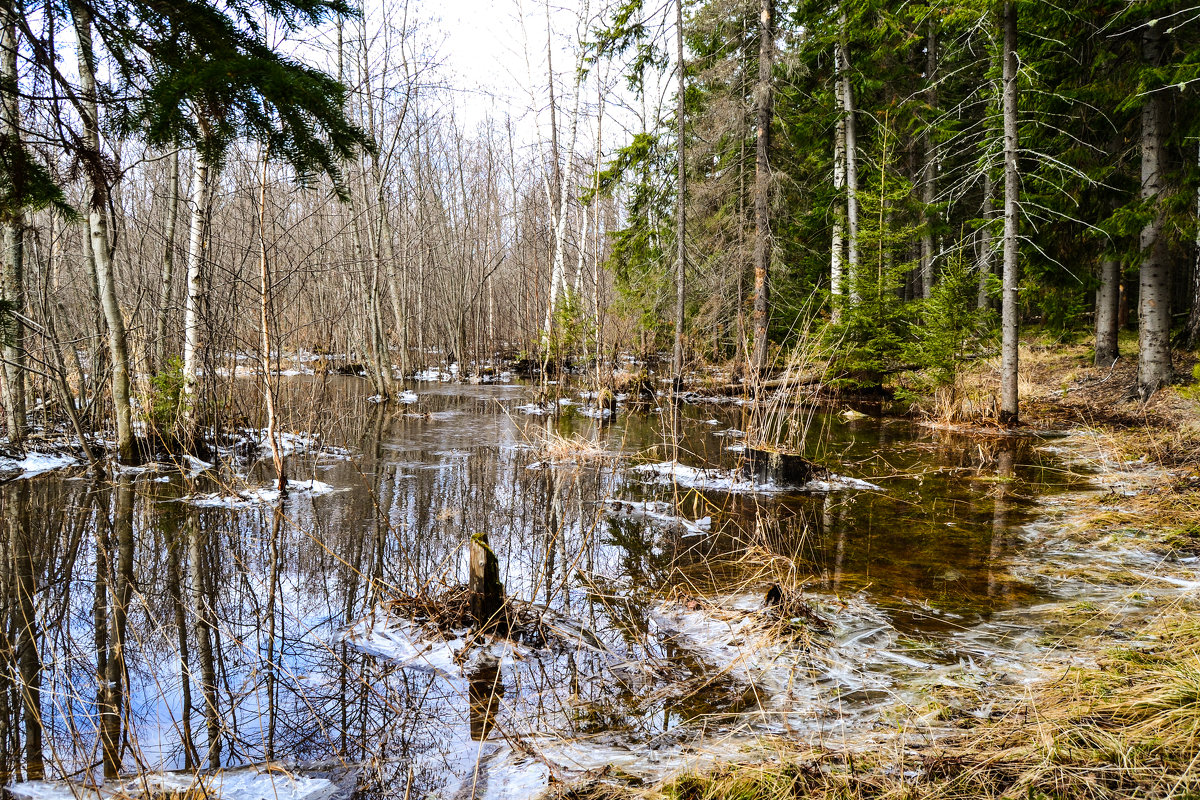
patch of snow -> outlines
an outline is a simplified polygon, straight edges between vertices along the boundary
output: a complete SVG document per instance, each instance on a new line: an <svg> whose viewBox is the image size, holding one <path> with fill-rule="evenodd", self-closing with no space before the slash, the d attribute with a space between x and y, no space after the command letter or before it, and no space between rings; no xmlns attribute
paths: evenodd
<svg viewBox="0 0 1200 800"><path fill-rule="evenodd" d="M149 773L130 780L124 785L105 785L103 796L96 789L65 781L32 781L10 785L7 790L22 800L82 800L88 798L141 796L148 791L156 796L189 796L193 794L225 800L324 800L332 796L338 787L325 778L308 778L277 769L261 772L256 769L226 770L198 776L186 773Z"/></svg>
<svg viewBox="0 0 1200 800"><path fill-rule="evenodd" d="M634 472L649 476L651 480L659 483L672 484L690 488L738 493L776 493L796 490L770 482L758 482L728 470L696 468L672 461L639 465L633 468Z"/></svg>
<svg viewBox="0 0 1200 800"><path fill-rule="evenodd" d="M772 481L760 482L734 471L719 469L709 469L687 466L673 461L639 465L633 468L634 472L648 475L657 482L704 490L723 491L733 493L761 493L765 494L795 491L828 492L853 489L882 491L881 487L864 480L831 474L824 480L813 480L801 486L783 486Z"/></svg>
<svg viewBox="0 0 1200 800"><path fill-rule="evenodd" d="M863 490L883 491L882 487L868 481L851 477L834 474L830 474L825 480L813 480L807 483L803 488L810 491L827 492L852 489Z"/></svg>
<svg viewBox="0 0 1200 800"><path fill-rule="evenodd" d="M588 406L580 409L579 413L584 416L597 419L608 419L614 415L612 411L609 407L597 408Z"/></svg>
<svg viewBox="0 0 1200 800"><path fill-rule="evenodd" d="M458 679L462 673L456 654L466 646L466 639L459 637L447 640L431 636L419 626L411 622L389 616L386 612L380 612L378 616L373 615L361 620L346 631L343 637L348 644L367 654L385 658L402 666L433 674L448 679Z"/></svg>
<svg viewBox="0 0 1200 800"><path fill-rule="evenodd" d="M235 495L224 495L217 493L190 496L183 498L183 502L202 508L220 508L239 509L277 503L281 496L277 488L263 488L242 490ZM288 481L286 496L290 498L299 496L316 497L331 494L339 490L329 484L314 479L305 481Z"/></svg>
<svg viewBox="0 0 1200 800"><path fill-rule="evenodd" d="M79 460L72 456L63 454L30 452L20 459L0 457L0 474L12 472L18 473L15 477L22 478L28 478L51 471L79 464Z"/></svg>
<svg viewBox="0 0 1200 800"><path fill-rule="evenodd" d="M711 531L712 519L710 515L694 521L672 514L672 505L661 501L627 501L615 499L605 499L604 504L614 515L635 518L639 518L671 528L682 528L685 536L694 536L705 535Z"/></svg>
<svg viewBox="0 0 1200 800"><path fill-rule="evenodd" d="M402 391L398 397L398 402L408 404L416 403L419 399L419 395L411 391Z"/></svg>

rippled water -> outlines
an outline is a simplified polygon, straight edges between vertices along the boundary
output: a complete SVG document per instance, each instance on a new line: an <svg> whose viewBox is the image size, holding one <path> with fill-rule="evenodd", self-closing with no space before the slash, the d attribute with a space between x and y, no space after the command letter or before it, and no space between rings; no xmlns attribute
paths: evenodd
<svg viewBox="0 0 1200 800"><path fill-rule="evenodd" d="M524 797L547 782L611 764L646 778L764 733L821 738L886 719L887 709L926 686L1019 679L1047 648L1053 608L1070 591L1030 567L1029 541L1042 497L1087 490L1089 479L1036 440L963 438L895 420L817 415L809 437L810 454L840 475L877 485L832 481L806 492L698 490L637 465L677 461L690 468L732 469L747 420L740 406L683 406L674 425L670 409L623 411L607 426L581 413L578 395L555 414L528 415L531 390L515 385L412 384L418 400L395 408L372 404L356 379L294 379L287 383L289 474L296 487L282 504L271 504L269 458L244 443L219 470L192 463L93 478L77 467L0 485L4 524L5 678L0 770L11 781L27 777L29 748L22 708L39 687L47 778L98 776L103 748L96 662L120 658L129 699L122 707L120 762L127 772L283 760L351 795ZM555 634L551 648L481 640L461 630L434 635L388 605L394 598L437 593L466 579L466 544L473 532L487 532L509 594L531 604ZM829 629L781 640L762 625L759 598L771 582L803 590ZM113 647L121 612L129 615L121 653Z"/></svg>

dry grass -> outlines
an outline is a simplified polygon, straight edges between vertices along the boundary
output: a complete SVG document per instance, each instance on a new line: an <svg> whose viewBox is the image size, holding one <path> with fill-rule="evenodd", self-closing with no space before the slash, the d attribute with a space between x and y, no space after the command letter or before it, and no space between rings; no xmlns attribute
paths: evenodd
<svg viewBox="0 0 1200 800"><path fill-rule="evenodd" d="M580 800L861 800L892 798L910 800L977 800L995 798L1060 798L1064 800L1116 800L1120 798L1193 797L1200 788L1200 628L1190 609L1177 608L1145 630L1128 646L1103 656L1094 667L1073 668L1052 684L1010 690L1002 717L984 721L970 720L971 727L931 746L911 743L893 759L878 751L862 753L821 748L803 748L779 741L775 757L719 766L705 772L685 774L648 788L627 786L614 776L602 776L586 784L560 788L552 797Z"/></svg>
<svg viewBox="0 0 1200 800"><path fill-rule="evenodd" d="M1186 478L1172 480L1130 496L1111 494L1100 495L1092 499L1090 508L1072 519L1070 533L1076 538L1093 542L1102 537L1136 539L1139 547L1160 551L1193 554L1200 553L1200 479Z"/></svg>
<svg viewBox="0 0 1200 800"><path fill-rule="evenodd" d="M545 460L555 463L583 463L596 462L616 458L619 454L607 449L599 442L580 433L568 437L553 431L543 431L539 433L538 449L539 455Z"/></svg>

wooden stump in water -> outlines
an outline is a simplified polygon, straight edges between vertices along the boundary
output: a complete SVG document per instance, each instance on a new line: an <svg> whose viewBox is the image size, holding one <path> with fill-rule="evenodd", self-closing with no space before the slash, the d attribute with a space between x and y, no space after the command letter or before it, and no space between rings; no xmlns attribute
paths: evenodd
<svg viewBox="0 0 1200 800"><path fill-rule="evenodd" d="M742 468L745 475L761 482L769 482L787 486L802 486L812 479L816 471L816 466L799 454L754 447L747 445L744 452L745 458Z"/></svg>
<svg viewBox="0 0 1200 800"><path fill-rule="evenodd" d="M471 616L480 630L498 630L502 632L507 630L507 620L504 589L499 576L498 560L491 548L485 533L477 533L472 536L470 547L469 599Z"/></svg>

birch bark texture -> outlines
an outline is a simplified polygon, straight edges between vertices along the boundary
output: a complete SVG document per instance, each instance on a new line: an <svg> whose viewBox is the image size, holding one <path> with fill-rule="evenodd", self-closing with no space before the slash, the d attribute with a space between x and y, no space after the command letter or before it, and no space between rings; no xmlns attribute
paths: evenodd
<svg viewBox="0 0 1200 800"><path fill-rule="evenodd" d="M858 246L859 218L856 121L855 102L849 74L850 70L849 54L847 45L844 41L841 47L841 92L844 109L845 141L846 200L848 237L846 245L846 258L847 262L845 279L851 304L857 303L858 297L857 281L859 261ZM844 15L841 20L843 36L846 28L846 19Z"/></svg>
<svg viewBox="0 0 1200 800"><path fill-rule="evenodd" d="M199 363L201 359L201 307L204 297L204 286L202 274L205 221L208 213L208 199L209 168L207 159L202 150L198 148L194 155L191 184L189 239L186 273L186 292L184 308L183 381L180 422L185 436L190 436L193 431L195 406L198 394Z"/></svg>
<svg viewBox="0 0 1200 800"><path fill-rule="evenodd" d="M87 162L85 170L88 186L87 215L88 237L100 303L107 328L107 341L111 366L111 387L117 436L118 458L122 464L134 464L138 461L132 425L128 347L124 317L117 296L108 221L109 191L102 161L92 30L91 9L81 0L72 0L70 7L77 39L79 75L83 116L83 148Z"/></svg>
<svg viewBox="0 0 1200 800"><path fill-rule="evenodd" d="M832 230L830 276L830 289L832 297L831 319L835 324L841 320L844 289L844 226L846 215L843 193L846 181L846 120L842 95L842 60L840 44L834 43L833 57L835 69L834 92L835 134L834 147L833 186L835 193L835 206Z"/></svg>

